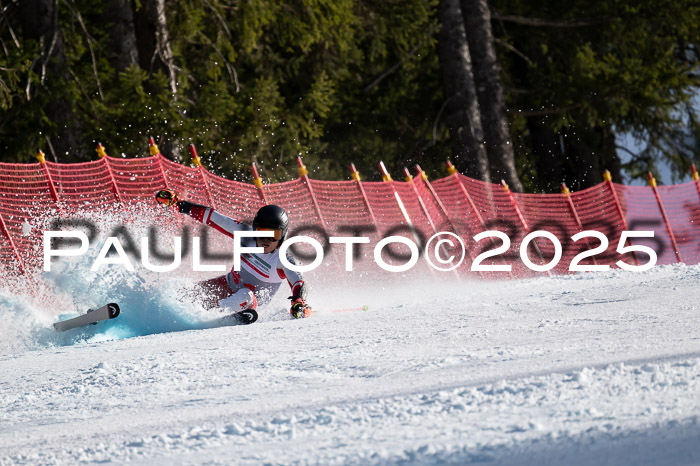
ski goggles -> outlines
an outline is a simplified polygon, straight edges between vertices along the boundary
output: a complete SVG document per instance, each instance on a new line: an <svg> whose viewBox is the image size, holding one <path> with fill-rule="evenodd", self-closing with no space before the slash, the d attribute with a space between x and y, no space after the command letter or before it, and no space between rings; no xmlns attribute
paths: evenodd
<svg viewBox="0 0 700 466"><path fill-rule="evenodd" d="M256 231L270 231L274 232L274 234L273 239L277 241L281 240L282 235L282 231L277 229L259 227L254 230Z"/></svg>

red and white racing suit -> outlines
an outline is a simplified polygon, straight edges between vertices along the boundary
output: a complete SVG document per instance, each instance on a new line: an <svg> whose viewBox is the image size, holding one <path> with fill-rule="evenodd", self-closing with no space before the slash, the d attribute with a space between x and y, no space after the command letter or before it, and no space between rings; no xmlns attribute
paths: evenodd
<svg viewBox="0 0 700 466"><path fill-rule="evenodd" d="M241 253L241 271L232 270L225 275L199 283L205 292L203 303L205 307L212 308L218 307L224 310L239 311L247 309L254 309L270 300L283 281L288 281L293 297L305 298L306 288L301 274L286 267L279 261L279 248L269 253ZM233 237L235 231L251 231L252 227L224 215L211 208L180 200L178 204L179 211L186 214L228 236ZM256 238L242 237L240 246L249 247L256 247ZM287 258L290 263L295 264L293 257L288 253Z"/></svg>

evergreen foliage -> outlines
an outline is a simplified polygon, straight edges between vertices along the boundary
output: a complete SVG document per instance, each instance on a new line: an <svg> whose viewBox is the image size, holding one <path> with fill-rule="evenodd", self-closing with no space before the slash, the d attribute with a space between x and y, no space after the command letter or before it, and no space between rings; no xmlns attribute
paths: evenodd
<svg viewBox="0 0 700 466"><path fill-rule="evenodd" d="M623 0L558 2L547 0L539 2L492 0L492 8L502 15L496 20L506 78L510 87L509 104L515 128L527 128L518 132L518 154L528 162L531 171L522 173L523 181L529 180L531 188L555 189L561 179L585 186L599 182L600 170L590 170L591 162L598 162L600 169L610 168L620 182L620 164L616 153L620 144L614 136L629 132L647 146L642 152L629 154L632 160L624 167L630 176L641 178L661 160L671 163L677 174L687 174L691 162L700 160L697 143L692 143L692 126L700 109L689 104L697 93L700 82L698 47L700 43L700 4L694 0ZM547 161L548 153L555 153L558 163L545 163L551 173L538 172L538 162ZM541 141L553 135L554 145ZM526 23L525 18L539 21ZM552 171L553 164L561 166Z"/></svg>
<svg viewBox="0 0 700 466"><path fill-rule="evenodd" d="M154 0L125 2L133 7L135 35L140 55L130 66L122 66L112 35L118 21L108 9L118 1L62 0L31 0L58 6L57 27L64 49L47 47L53 36L32 34L20 13L19 0L1 0L0 17L0 160L30 162L39 148L60 162L95 160L94 146L101 141L110 155L147 156L147 135L154 136L165 156L189 164L187 145L194 142L208 169L223 176L249 181L249 162L256 161L266 182L295 178L295 157L301 154L315 179L348 179L348 164L353 161L366 179L378 179L377 162L382 159L397 176L403 167L420 163L432 176L443 176L444 161L450 156L449 132L442 121L443 95L437 49L439 0L246 0L177 0L164 2L172 67L167 56L158 55L155 34L142 22ZM492 26L503 74L511 133L520 177L527 190L555 191L562 180L577 188L593 185L606 167L619 175L643 176L661 160L670 162L678 173L685 173L691 161L700 162L698 108L691 103L699 81L700 8L694 0L515 1L491 0ZM623 168L618 159L615 136L629 131L649 144ZM65 153L51 150L68 131L77 142ZM70 111L57 111L56 101L63 102ZM157 50L146 57L147 41ZM174 94L170 85L173 73L177 85Z"/></svg>

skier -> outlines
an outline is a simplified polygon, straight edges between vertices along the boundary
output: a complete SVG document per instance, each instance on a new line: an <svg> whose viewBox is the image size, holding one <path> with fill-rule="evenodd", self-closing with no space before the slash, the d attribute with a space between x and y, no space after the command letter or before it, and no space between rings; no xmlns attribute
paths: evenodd
<svg viewBox="0 0 700 466"><path fill-rule="evenodd" d="M227 274L199 283L205 294L203 305L208 308L219 308L223 311L232 311L242 320L252 323L257 319L257 307L268 302L284 280L288 282L292 292L290 314L296 319L310 316L311 309L306 303L307 288L300 273L289 269L282 264L279 258L279 248L285 238L289 225L288 215L281 207L274 205L267 205L259 209L253 221L252 227L225 216L209 207L180 200L173 191L165 189L156 193L156 201L169 207L176 205L180 213L186 214L228 236L233 237L235 231L274 231L274 237L241 237L241 246L248 247L256 246L263 248L263 253L253 254L245 253L241 255L241 271L232 270ZM286 257L290 263L295 263L289 252Z"/></svg>

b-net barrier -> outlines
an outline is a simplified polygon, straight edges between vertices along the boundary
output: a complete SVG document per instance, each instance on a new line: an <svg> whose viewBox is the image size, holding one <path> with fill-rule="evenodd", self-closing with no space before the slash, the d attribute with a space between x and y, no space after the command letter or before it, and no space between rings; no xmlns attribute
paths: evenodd
<svg viewBox="0 0 700 466"><path fill-rule="evenodd" d="M619 246L647 245L656 251L659 264L700 262L700 186L697 180L682 185L638 187L618 185L609 181L579 192L556 194L515 194L501 186L481 182L454 172L448 176L431 182L423 175L408 181L319 181L304 175L293 181L258 186L220 178L201 167L191 168L170 161L159 154L144 158L122 159L107 156L95 161L75 164L40 163L30 164L0 164L0 267L11 274L30 274L41 270L43 259L43 231L36 223L36 218L53 219L79 218L87 212L124 211L136 205L157 209L153 194L163 188L173 189L183 199L213 207L222 213L239 220L250 220L259 208L267 203L280 205L288 211L293 231L323 231L328 236L373 236L402 235L422 246L437 232L455 232L466 245L465 261L456 269L461 274L477 273L471 268L475 259L502 244L502 239L491 237L476 241L473 236L488 230L502 231L511 242L506 252L479 260L483 265L511 264L512 272L495 274L503 278L535 274L524 262L520 246L527 233L546 230L556 236L562 246L562 256L550 273L568 273L573 257L602 243L591 236L574 242L571 237L582 231L595 230L604 234L608 241L605 251L581 260L581 264L614 265L621 259L630 264L648 262L648 256L641 252L620 254ZM530 241L525 253L533 264L548 264L556 253L551 239L540 236ZM654 238L634 238L620 243L623 231L654 231ZM161 215L152 217L157 221L172 221ZM477 272L482 276L495 276L490 272ZM344 250L345 245L339 244L332 247Z"/></svg>

